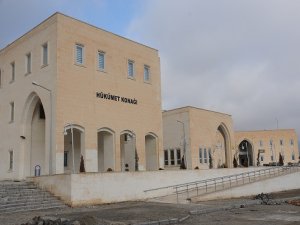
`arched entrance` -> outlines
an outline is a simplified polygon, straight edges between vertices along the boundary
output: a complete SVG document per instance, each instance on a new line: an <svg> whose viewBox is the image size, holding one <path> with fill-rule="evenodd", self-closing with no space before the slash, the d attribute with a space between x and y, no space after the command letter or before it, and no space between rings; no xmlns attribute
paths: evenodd
<svg viewBox="0 0 300 225"><path fill-rule="evenodd" d="M84 153L83 154L84 146L84 128L80 126L73 124L67 124L64 129L64 172L67 173L78 173L80 172L80 168L81 154L83 157Z"/></svg>
<svg viewBox="0 0 300 225"><path fill-rule="evenodd" d="M24 152L24 160L23 164L25 176L35 176L35 168L38 167L40 168L39 175L48 175L50 171L49 152L49 148L47 148L47 143L50 141L46 126L50 127L49 126L48 116L46 121L46 115L44 106L39 96L34 92L29 95L26 101L24 107L22 114L21 125L21 136L23 140L21 144L21 151Z"/></svg>
<svg viewBox="0 0 300 225"><path fill-rule="evenodd" d="M115 149L114 136L115 134L111 129L107 128L103 128L98 130L97 138L98 148L98 172L103 172L111 170L114 170L115 164Z"/></svg>
<svg viewBox="0 0 300 225"><path fill-rule="evenodd" d="M145 136L145 146L146 164L146 170L157 170L158 168L158 162L157 145L157 136L154 134L150 133Z"/></svg>
<svg viewBox="0 0 300 225"><path fill-rule="evenodd" d="M225 125L223 124L222 124L217 128L216 137L216 147L214 155L212 161L215 161L212 163L218 167L224 168L222 167L228 168L230 164L230 137L229 132Z"/></svg>
<svg viewBox="0 0 300 225"><path fill-rule="evenodd" d="M126 131L121 132L120 139L121 159L121 171L137 171L138 169L138 158L136 148L136 138L134 133L128 130Z"/></svg>
<svg viewBox="0 0 300 225"><path fill-rule="evenodd" d="M239 164L242 166L246 167L253 166L253 149L252 145L249 141L245 140L243 140L239 145Z"/></svg>

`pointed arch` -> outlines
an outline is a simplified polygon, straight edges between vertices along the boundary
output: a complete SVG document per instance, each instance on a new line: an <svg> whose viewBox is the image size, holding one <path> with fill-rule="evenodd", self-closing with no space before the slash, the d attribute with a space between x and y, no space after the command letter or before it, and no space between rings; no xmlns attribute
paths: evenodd
<svg viewBox="0 0 300 225"><path fill-rule="evenodd" d="M224 140L224 156L225 160L224 161L224 165L226 168L231 167L231 138L229 130L226 125L226 124L222 122L222 124L221 122L217 128L217 132L220 132Z"/></svg>
<svg viewBox="0 0 300 225"><path fill-rule="evenodd" d="M40 166L41 168L40 175L49 175L51 170L49 158L50 156L50 146L46 143L50 143L50 130L49 126L50 122L48 118L50 118L49 114L50 114L49 110L46 108L43 99L35 92L31 92L26 99L22 109L20 125L20 136L24 137L21 143L20 148L20 152L24 156L20 158L24 160L21 164L23 168L24 177L29 176L34 176L35 166Z"/></svg>
<svg viewBox="0 0 300 225"><path fill-rule="evenodd" d="M107 127L104 127L97 130L97 142L98 168L98 172L114 171L115 169L115 131Z"/></svg>
<svg viewBox="0 0 300 225"><path fill-rule="evenodd" d="M145 136L145 146L146 170L157 170L158 168L158 137L155 133L151 132L148 132Z"/></svg>

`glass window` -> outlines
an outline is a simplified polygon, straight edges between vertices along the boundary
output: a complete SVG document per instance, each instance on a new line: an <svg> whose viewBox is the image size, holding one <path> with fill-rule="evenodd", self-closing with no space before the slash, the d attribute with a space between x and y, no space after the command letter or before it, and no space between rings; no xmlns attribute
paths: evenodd
<svg viewBox="0 0 300 225"><path fill-rule="evenodd" d="M292 145L294 145L294 140L292 138L290 141L291 146Z"/></svg>
<svg viewBox="0 0 300 225"><path fill-rule="evenodd" d="M48 45L46 42L43 46L42 44L42 64L43 66L48 65Z"/></svg>
<svg viewBox="0 0 300 225"><path fill-rule="evenodd" d="M98 54L98 69L100 70L104 70L105 68L105 53L101 51L99 51Z"/></svg>
<svg viewBox="0 0 300 225"><path fill-rule="evenodd" d="M150 67L146 65L144 65L144 81L150 81Z"/></svg>
<svg viewBox="0 0 300 225"><path fill-rule="evenodd" d="M31 72L31 53L27 53L29 54L26 54L26 74L32 73Z"/></svg>
<svg viewBox="0 0 300 225"><path fill-rule="evenodd" d="M13 170L13 152L11 149L9 152L9 170Z"/></svg>
<svg viewBox="0 0 300 225"><path fill-rule="evenodd" d="M170 149L170 163L171 165L175 165L175 158L174 149Z"/></svg>
<svg viewBox="0 0 300 225"><path fill-rule="evenodd" d="M292 153L292 160L295 160L295 155L296 154Z"/></svg>
<svg viewBox="0 0 300 225"><path fill-rule="evenodd" d="M14 120L14 102L11 102L10 105L10 122L13 122Z"/></svg>
<svg viewBox="0 0 300 225"><path fill-rule="evenodd" d="M204 150L204 163L207 163L207 151L205 147Z"/></svg>
<svg viewBox="0 0 300 225"><path fill-rule="evenodd" d="M68 151L64 151L64 167L68 167Z"/></svg>
<svg viewBox="0 0 300 225"><path fill-rule="evenodd" d="M134 61L130 60L128 60L128 76L133 78L134 76Z"/></svg>
<svg viewBox="0 0 300 225"><path fill-rule="evenodd" d="M76 64L78 64L82 65L84 63L83 58L84 50L84 46L79 44L76 44Z"/></svg>
<svg viewBox="0 0 300 225"><path fill-rule="evenodd" d="M269 140L271 141L269 142L271 147L273 144L273 140Z"/></svg>
<svg viewBox="0 0 300 225"><path fill-rule="evenodd" d="M261 139L259 142L260 147L263 147L263 141Z"/></svg>
<svg viewBox="0 0 300 225"><path fill-rule="evenodd" d="M203 163L202 149L203 148L199 148L199 162L202 163Z"/></svg>
<svg viewBox="0 0 300 225"><path fill-rule="evenodd" d="M11 82L15 81L15 62L12 62L11 65Z"/></svg>
<svg viewBox="0 0 300 225"><path fill-rule="evenodd" d="M274 161L274 158L272 154L271 157L271 161Z"/></svg>
<svg viewBox="0 0 300 225"><path fill-rule="evenodd" d="M282 147L283 143L283 140L281 138L280 140L280 144Z"/></svg>
<svg viewBox="0 0 300 225"><path fill-rule="evenodd" d="M182 164L181 163L181 150L179 148L177 149L176 150L177 164L178 165Z"/></svg>
<svg viewBox="0 0 300 225"><path fill-rule="evenodd" d="M164 150L164 165L169 165L169 159L168 154L168 150Z"/></svg>

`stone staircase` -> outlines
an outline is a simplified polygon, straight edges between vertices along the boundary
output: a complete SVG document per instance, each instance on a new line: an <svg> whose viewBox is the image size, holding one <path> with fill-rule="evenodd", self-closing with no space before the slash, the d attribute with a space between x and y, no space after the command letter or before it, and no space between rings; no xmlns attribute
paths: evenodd
<svg viewBox="0 0 300 225"><path fill-rule="evenodd" d="M0 214L9 213L21 212L35 210L50 209L59 208L63 208L68 207L64 203L49 193L38 188L34 183L30 182L23 181L19 182L9 181L0 181Z"/></svg>

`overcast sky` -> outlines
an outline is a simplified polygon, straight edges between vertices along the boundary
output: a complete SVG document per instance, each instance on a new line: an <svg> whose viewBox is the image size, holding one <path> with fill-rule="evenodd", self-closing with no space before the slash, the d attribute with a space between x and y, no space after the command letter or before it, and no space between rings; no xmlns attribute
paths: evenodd
<svg viewBox="0 0 300 225"><path fill-rule="evenodd" d="M300 132L300 4L299 0L223 0L125 0L16 0L0 0L0 49L55 12L59 11L76 18L158 49L161 59L163 109L169 109L189 105L227 113L233 115L236 130L245 130L276 129L278 120L279 128L296 128L299 137Z"/></svg>

